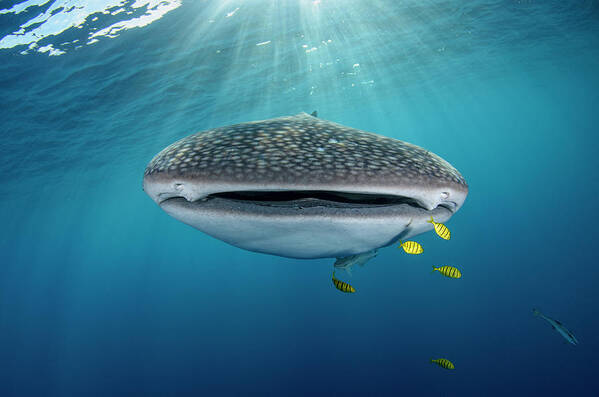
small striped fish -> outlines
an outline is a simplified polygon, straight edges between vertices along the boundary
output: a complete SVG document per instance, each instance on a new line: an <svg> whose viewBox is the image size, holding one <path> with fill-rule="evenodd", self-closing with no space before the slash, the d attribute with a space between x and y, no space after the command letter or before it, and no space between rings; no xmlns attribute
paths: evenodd
<svg viewBox="0 0 599 397"><path fill-rule="evenodd" d="M436 271L440 272L442 274L447 277L454 278L461 278L461 273L457 268L450 266L445 265L437 268L433 265L433 272Z"/></svg>
<svg viewBox="0 0 599 397"><path fill-rule="evenodd" d="M335 287L339 290L346 293L352 293L356 292L355 288L353 287L349 284L337 279L335 276L335 272L333 272L332 281Z"/></svg>
<svg viewBox="0 0 599 397"><path fill-rule="evenodd" d="M435 363L443 368L451 370L455 369L455 367L453 363L447 359L443 358L439 358L441 359L431 359L430 361L431 363Z"/></svg>
<svg viewBox="0 0 599 397"><path fill-rule="evenodd" d="M432 216L431 215L431 219L426 222L433 224L434 228L435 231L438 236L446 240L448 240L451 238L451 234L449 230L444 224L435 222Z"/></svg>
<svg viewBox="0 0 599 397"><path fill-rule="evenodd" d="M424 251L423 250L422 246L418 243L414 241L407 241L402 243L400 240L400 245L398 248L402 247L404 251L409 254L420 254Z"/></svg>

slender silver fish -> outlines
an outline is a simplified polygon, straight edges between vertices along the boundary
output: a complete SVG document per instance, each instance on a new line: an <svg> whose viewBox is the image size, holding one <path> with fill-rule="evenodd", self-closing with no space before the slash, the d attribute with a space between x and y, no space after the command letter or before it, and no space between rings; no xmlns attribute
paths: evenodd
<svg viewBox="0 0 599 397"><path fill-rule="evenodd" d="M468 193L468 186L460 173L447 162L431 152L409 143L344 126L302 113L297 115L216 128L191 135L170 145L155 156L145 170L143 185L145 192L169 215L223 241L248 250L294 258L339 258L367 252L432 229L428 221L432 215L437 222L446 222L462 205Z"/></svg>
<svg viewBox="0 0 599 397"><path fill-rule="evenodd" d="M546 316L537 309L533 308L533 313L535 317L539 317L547 321L552 327L555 330L570 343L574 345L578 344L576 337L565 327L558 321Z"/></svg>

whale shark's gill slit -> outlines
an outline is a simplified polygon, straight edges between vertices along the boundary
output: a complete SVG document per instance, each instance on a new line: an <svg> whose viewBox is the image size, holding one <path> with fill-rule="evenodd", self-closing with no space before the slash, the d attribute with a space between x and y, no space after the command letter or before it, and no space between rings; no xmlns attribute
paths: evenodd
<svg viewBox="0 0 599 397"><path fill-rule="evenodd" d="M401 196L378 194L373 194L353 193L333 191L299 190L290 190L286 191L237 191L216 193L207 197L207 199L216 198L247 202L265 205L294 205L312 203L328 203L335 206L385 206L406 204L415 207L425 209L422 205L412 198Z"/></svg>

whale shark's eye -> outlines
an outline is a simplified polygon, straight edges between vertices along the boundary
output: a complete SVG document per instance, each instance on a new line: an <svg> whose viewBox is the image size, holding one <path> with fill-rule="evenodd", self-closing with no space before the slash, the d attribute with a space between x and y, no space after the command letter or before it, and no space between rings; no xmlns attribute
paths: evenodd
<svg viewBox="0 0 599 397"><path fill-rule="evenodd" d="M449 192L442 192L440 196L441 196L441 199L447 199L449 196Z"/></svg>

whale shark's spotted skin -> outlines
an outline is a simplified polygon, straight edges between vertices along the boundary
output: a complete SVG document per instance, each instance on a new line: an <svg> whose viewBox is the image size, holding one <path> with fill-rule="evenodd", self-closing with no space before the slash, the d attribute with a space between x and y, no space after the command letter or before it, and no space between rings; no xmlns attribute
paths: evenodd
<svg viewBox="0 0 599 397"><path fill-rule="evenodd" d="M338 179L350 184L387 185L401 183L437 185L452 182L467 189L467 184L458 171L438 156L412 144L319 119L304 113L299 115L245 123L203 131L187 137L167 147L152 160L144 174L150 177L163 173L169 176L188 176L208 181L212 180L249 183L260 183L329 184Z"/></svg>

